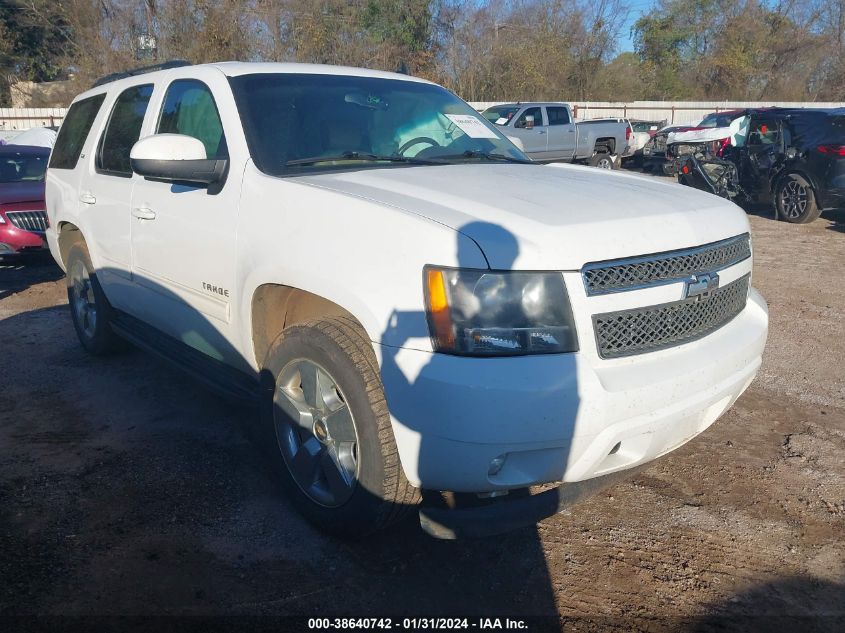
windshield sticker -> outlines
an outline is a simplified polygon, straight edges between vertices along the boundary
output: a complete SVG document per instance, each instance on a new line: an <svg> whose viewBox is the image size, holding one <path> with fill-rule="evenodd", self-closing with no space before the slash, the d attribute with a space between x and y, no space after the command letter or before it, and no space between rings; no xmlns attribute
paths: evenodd
<svg viewBox="0 0 845 633"><path fill-rule="evenodd" d="M468 136L471 138L499 138L497 134L486 126L478 119L470 115L465 115L445 114L445 116Z"/></svg>
<svg viewBox="0 0 845 633"><path fill-rule="evenodd" d="M499 117L495 122L496 125L506 125L509 119L506 117Z"/></svg>

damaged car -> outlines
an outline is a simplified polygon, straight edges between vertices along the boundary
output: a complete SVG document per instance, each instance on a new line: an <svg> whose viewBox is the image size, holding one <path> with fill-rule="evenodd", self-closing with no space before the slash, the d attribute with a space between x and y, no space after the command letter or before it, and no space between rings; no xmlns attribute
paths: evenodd
<svg viewBox="0 0 845 633"><path fill-rule="evenodd" d="M642 149L641 165L644 171L649 172L661 172L667 175L673 175L675 172L673 159L667 155L667 142L670 135L674 133L688 131L696 129L697 122L691 122L686 124L672 125L661 128L646 142Z"/></svg>
<svg viewBox="0 0 845 633"><path fill-rule="evenodd" d="M813 222L825 210L845 207L845 108L831 109L807 109L771 108L750 112L747 116L745 135L737 135L731 143L715 152L712 145L705 144L679 162L679 182L734 200L740 204L761 203L773 204L778 218L793 223Z"/></svg>
<svg viewBox="0 0 845 633"><path fill-rule="evenodd" d="M728 147L741 143L747 132L748 110L733 110L709 114L695 127L673 131L668 134L666 141L666 159L669 164L666 170L670 173L677 173L680 168L682 159L687 155L707 151L717 157L721 157Z"/></svg>

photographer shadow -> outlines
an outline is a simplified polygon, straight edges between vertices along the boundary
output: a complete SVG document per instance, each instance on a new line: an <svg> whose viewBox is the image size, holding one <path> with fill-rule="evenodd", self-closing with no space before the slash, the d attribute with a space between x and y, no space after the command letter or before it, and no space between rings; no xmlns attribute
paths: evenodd
<svg viewBox="0 0 845 633"><path fill-rule="evenodd" d="M385 393L394 424L404 436L417 438L419 459L413 467L423 484L438 477L438 469L446 465L452 469L465 469L470 477L477 473L478 461L461 455L464 449L477 450L479 444L489 443L492 457L502 448L526 448L507 457L526 466L545 464L559 481L565 469L579 403L574 360L571 354L554 354L531 357L466 358L437 353L406 352L429 338L429 328L424 311L394 312L381 341L381 372ZM554 592L537 525L506 532L507 524L498 535L495 526L481 526L494 537L437 541L414 529L388 538L406 572L384 588L402 602L402 596L413 596L418 613L439 615L470 614L489 616L522 615L553 617L551 624L558 623ZM520 252L516 237L498 225L476 222L459 229L457 265L462 268L478 268L479 249L474 239L495 250L494 269L512 270ZM524 487L501 498L479 500L475 494L441 496L441 492L424 490L422 504L456 512L492 504L508 504L510 499L528 494ZM486 411L495 411L484 434L476 434L479 412L472 409L483 399ZM532 442L538 429L544 436L555 435L555 450L548 450ZM537 411L557 411L553 419L544 419ZM562 389L556 391L542 388L551 383Z"/></svg>

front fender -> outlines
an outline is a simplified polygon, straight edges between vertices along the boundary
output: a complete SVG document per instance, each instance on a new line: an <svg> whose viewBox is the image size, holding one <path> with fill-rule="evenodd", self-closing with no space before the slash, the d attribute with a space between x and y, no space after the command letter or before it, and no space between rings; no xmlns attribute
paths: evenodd
<svg viewBox="0 0 845 633"><path fill-rule="evenodd" d="M240 346L257 369L260 359L255 359L252 347L252 299L257 289L264 284L279 284L310 292L336 304L357 318L373 342L390 346L432 351L424 309L423 286L423 268L426 264L487 268L486 260L476 242L452 228L390 206L323 189L299 182L294 178L268 177L250 166L245 176L238 232L238 322L243 323Z"/></svg>

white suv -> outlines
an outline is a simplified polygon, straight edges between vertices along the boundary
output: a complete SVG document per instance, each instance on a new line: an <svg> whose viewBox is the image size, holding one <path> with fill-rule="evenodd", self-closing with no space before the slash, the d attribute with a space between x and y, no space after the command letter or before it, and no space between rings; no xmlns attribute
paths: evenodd
<svg viewBox="0 0 845 633"><path fill-rule="evenodd" d="M386 525L417 505L422 491L448 491L420 509L423 528L440 537L483 534L536 520L686 442L712 424L750 384L760 364L767 332L766 303L751 286L751 246L746 215L732 203L683 186L575 166L533 164L491 124L449 91L427 81L391 73L316 65L223 63L114 75L75 99L60 130L47 173L47 242L67 276L72 318L83 347L96 354L114 351L124 338L163 355L225 392L260 402L264 428L274 430L286 488L306 517L332 531L363 533ZM563 484L536 495L521 491L549 481Z"/></svg>

